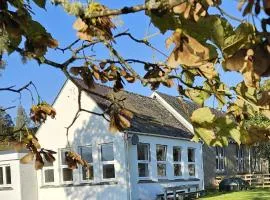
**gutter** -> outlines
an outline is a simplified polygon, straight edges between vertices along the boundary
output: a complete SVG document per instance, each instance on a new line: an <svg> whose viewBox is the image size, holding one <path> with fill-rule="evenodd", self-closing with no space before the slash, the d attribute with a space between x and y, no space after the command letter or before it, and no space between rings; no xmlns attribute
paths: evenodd
<svg viewBox="0 0 270 200"><path fill-rule="evenodd" d="M191 139L186 138L182 137L178 137L163 135L159 135L151 133L146 133L134 131L124 131L124 133L128 133L141 135L148 136L160 137L165 138L175 139L184 140L192 142Z"/></svg>

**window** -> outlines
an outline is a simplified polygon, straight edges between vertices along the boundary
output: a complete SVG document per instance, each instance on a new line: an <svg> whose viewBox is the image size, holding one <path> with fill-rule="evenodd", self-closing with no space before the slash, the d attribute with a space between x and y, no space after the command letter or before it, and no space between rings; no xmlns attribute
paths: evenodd
<svg viewBox="0 0 270 200"><path fill-rule="evenodd" d="M44 184L53 183L55 181L54 176L54 168L53 163L47 162L45 158L44 161L44 166L42 170L43 174L43 178Z"/></svg>
<svg viewBox="0 0 270 200"><path fill-rule="evenodd" d="M115 178L114 158L114 154L113 143L108 143L106 144L102 144L101 147L101 159L102 165L103 179L108 179Z"/></svg>
<svg viewBox="0 0 270 200"><path fill-rule="evenodd" d="M191 148L188 148L188 168L189 176L195 176L195 149Z"/></svg>
<svg viewBox="0 0 270 200"><path fill-rule="evenodd" d="M149 177L149 171L150 153L150 145L145 143L139 143L137 146L137 150L138 168L138 173L139 177Z"/></svg>
<svg viewBox="0 0 270 200"><path fill-rule="evenodd" d="M182 172L181 157L181 147L175 147L174 145L173 150L173 164L174 172L174 176L182 176Z"/></svg>
<svg viewBox="0 0 270 200"><path fill-rule="evenodd" d="M225 169L225 155L224 148L220 147L216 147L216 170L219 171L224 171Z"/></svg>
<svg viewBox="0 0 270 200"><path fill-rule="evenodd" d="M242 145L238 146L236 146L236 154L237 170L239 172L244 172L244 149Z"/></svg>
<svg viewBox="0 0 270 200"><path fill-rule="evenodd" d="M160 177L165 177L166 175L166 164L167 150L167 146L165 145L156 145L156 150L157 166L157 175Z"/></svg>
<svg viewBox="0 0 270 200"><path fill-rule="evenodd" d="M256 150L257 148L255 147L257 146L251 148L252 155L251 164L251 171L254 172L261 172L261 162L260 162L261 160L259 156L257 155L259 155Z"/></svg>
<svg viewBox="0 0 270 200"><path fill-rule="evenodd" d="M93 167L92 148L91 146L82 146L84 147L79 147L79 151L82 158L83 159L89 164L89 168L88 169L85 167L81 167L82 177L80 178L84 181L89 180L93 180L94 176Z"/></svg>
<svg viewBox="0 0 270 200"><path fill-rule="evenodd" d="M61 151L60 158L61 156L60 162L61 178L62 182L72 182L73 180L73 173L72 169L69 169L67 163L65 159L66 155L68 152L68 150L66 149L61 149Z"/></svg>
<svg viewBox="0 0 270 200"><path fill-rule="evenodd" d="M0 187L11 185L11 167L8 165L1 165L0 168Z"/></svg>

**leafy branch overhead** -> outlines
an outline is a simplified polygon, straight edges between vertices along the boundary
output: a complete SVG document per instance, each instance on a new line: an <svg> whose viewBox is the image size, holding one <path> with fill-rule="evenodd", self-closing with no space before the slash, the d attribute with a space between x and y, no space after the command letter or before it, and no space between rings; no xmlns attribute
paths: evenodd
<svg viewBox="0 0 270 200"><path fill-rule="evenodd" d="M19 53L24 60L32 59L41 64L45 64L61 70L78 88L80 92L86 90L76 82L76 78L81 78L89 88L94 88L95 84L113 82L113 94L101 97L112 102L110 108L103 113L93 113L105 117L110 117L110 130L115 132L123 130L131 126L132 114L112 95L123 89L126 83L140 82L144 86L148 86L155 91L160 85L171 87L176 86L180 96L194 102L200 106L192 115L191 120L193 124L195 133L193 139L197 141L201 139L210 145L227 145L231 138L238 143L251 144L269 139L269 127L264 127L265 132L247 125L247 121L254 116L261 115L270 119L270 96L269 87L262 89L263 80L268 79L270 75L270 36L269 32L270 18L270 3L266 0L239 0L239 5L234 7L237 12L241 12L242 17L238 18L223 9L224 0L147 0L141 4L128 7L123 1L123 7L116 9L112 9L98 1L87 3L65 0L52 0L53 5L61 7L66 13L75 17L73 27L76 31L78 39L66 47L60 48L58 42L46 29L42 24L34 20L30 3L34 3L42 9L47 5L45 0L22 1L6 0L0 0L0 54L1 64L4 64L4 54ZM157 37L166 33L171 35L163 43L167 49L165 53L154 46L151 42L151 35L141 39L126 31L119 33L115 17L143 11L160 33ZM138 45L139 52L141 45L165 57L155 62L138 58L127 58L120 53L117 42L123 38ZM45 122L48 116L55 117L56 111L48 104L40 102L31 108L31 119L39 124ZM227 85L223 80L223 75L232 71L239 73L243 79L236 85ZM53 52L56 56L66 54L64 62L58 62L47 58L46 54L49 49L56 49ZM35 154L35 158L42 163L40 157L47 150L37 151L31 148L30 159ZM93 48L98 45L109 56L105 58L95 53ZM206 101L213 100L216 109L223 110L221 112L205 107ZM82 161L73 154L71 158L73 167ZM71 125L77 119L79 111L90 112L81 108L79 100L79 109ZM94 93L94 89L90 91Z"/></svg>

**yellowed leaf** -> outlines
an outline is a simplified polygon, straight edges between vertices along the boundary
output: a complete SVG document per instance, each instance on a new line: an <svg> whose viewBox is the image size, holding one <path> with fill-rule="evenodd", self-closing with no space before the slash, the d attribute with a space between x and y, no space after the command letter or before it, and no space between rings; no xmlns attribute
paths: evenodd
<svg viewBox="0 0 270 200"><path fill-rule="evenodd" d="M31 152L30 152L24 156L20 159L20 163L25 164L26 164L32 161L34 157L34 154Z"/></svg>
<svg viewBox="0 0 270 200"><path fill-rule="evenodd" d="M171 68L175 68L179 65L185 65L191 67L197 67L202 65L208 62L208 60L210 57L209 53L209 49L201 44L195 39L187 34L183 34L180 30L176 30L173 35L169 38L167 39L166 44L167 47L171 45L173 43L175 43L175 47L173 51L169 57L167 61L167 63Z"/></svg>

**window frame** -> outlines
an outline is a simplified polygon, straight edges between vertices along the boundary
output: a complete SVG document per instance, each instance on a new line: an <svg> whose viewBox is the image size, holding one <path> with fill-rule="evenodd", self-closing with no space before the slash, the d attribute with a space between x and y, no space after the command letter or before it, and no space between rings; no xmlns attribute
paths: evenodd
<svg viewBox="0 0 270 200"><path fill-rule="evenodd" d="M63 173L63 169L67 168L68 169L69 169L67 164L62 164L62 150L70 151L70 149L64 148L60 148L59 151L59 167L60 175L59 173L60 179L60 183L65 184L73 184L74 180L74 174L72 169L69 170L72 170L72 181L64 181Z"/></svg>
<svg viewBox="0 0 270 200"><path fill-rule="evenodd" d="M237 144L236 149L236 156L237 168L237 172L240 172L241 173L245 171L245 161L244 156L245 158L244 153L244 147L242 145L238 146Z"/></svg>
<svg viewBox="0 0 270 200"><path fill-rule="evenodd" d="M13 186L12 185L12 182L13 182L12 179L11 165L9 164L0 164L0 168L2 168L3 176L3 184L0 184L0 188L9 187ZM9 167L10 169L10 181L11 183L8 183L7 185L6 167Z"/></svg>
<svg viewBox="0 0 270 200"><path fill-rule="evenodd" d="M196 169L196 159L197 161L196 156L196 148L190 147L187 148L187 166L188 176L191 177L196 177L197 176ZM188 159L188 155L189 151L188 153L189 150L193 150L194 152L194 161L189 161ZM194 165L194 172L195 170L194 175L195 176L190 175L189 172L189 165Z"/></svg>
<svg viewBox="0 0 270 200"><path fill-rule="evenodd" d="M81 149L84 147L91 148L92 163L87 163L90 164L92 166L93 170L93 179L88 179L84 180L83 177L83 166L80 166L79 169L80 182L85 183L89 183L94 182L95 178L94 173L94 167L93 152L93 146L91 145L81 145L83 146L78 146L78 150L79 154L82 158L83 160Z"/></svg>
<svg viewBox="0 0 270 200"><path fill-rule="evenodd" d="M216 171L219 172L224 172L225 170L225 148L217 146L215 147L216 155L216 162L217 160L216 167ZM221 168L221 163L223 163L223 168ZM217 169L217 165L218 163L218 167Z"/></svg>
<svg viewBox="0 0 270 200"><path fill-rule="evenodd" d="M107 142L99 144L99 150L100 166L100 171L101 177L100 175L101 181L115 181L116 179L116 170L115 166L116 162L115 157L115 146L113 142ZM106 145L107 144L112 144L113 146L113 154L114 160L110 161L102 161L102 145ZM104 178L103 170L103 166L106 165L110 165L108 164L113 164L114 168L114 178Z"/></svg>
<svg viewBox="0 0 270 200"><path fill-rule="evenodd" d="M55 170L56 172L54 163L53 161L52 166L46 166L44 165L42 169L42 185L55 185L56 183L56 177ZM54 181L52 182L45 182L45 171L47 170L53 170ZM46 163L46 160L45 161Z"/></svg>
<svg viewBox="0 0 270 200"><path fill-rule="evenodd" d="M156 160L157 164L156 162L157 175L158 179L167 179L168 175L168 169L167 171L168 161L168 145L160 144L156 144ZM157 147L159 146L164 146L165 148L165 160L159 161L158 162L157 155ZM165 176L159 176L158 173L158 164L166 165L165 166Z"/></svg>
<svg viewBox="0 0 270 200"><path fill-rule="evenodd" d="M138 176L137 176L139 180L146 180L150 179L150 169L151 171L150 167L151 157L150 151L151 153L150 149L151 147L150 143L145 143L141 142L136 145L137 149L136 147L137 153L137 170ZM148 160L139 160L138 157L138 144L140 144L147 145L148 147ZM144 177L139 176L139 164L147 164L148 174L148 176L144 176Z"/></svg>
<svg viewBox="0 0 270 200"><path fill-rule="evenodd" d="M172 156L173 160L172 164L173 168L173 174L174 178L179 178L183 177L183 169L182 154L183 148L180 146L172 146L172 151L173 155ZM179 148L180 150L180 161L174 161L174 148ZM181 176L175 176L174 169L174 165L180 165L181 169Z"/></svg>

